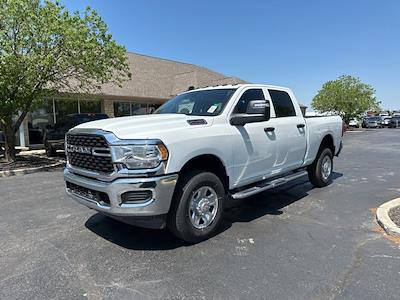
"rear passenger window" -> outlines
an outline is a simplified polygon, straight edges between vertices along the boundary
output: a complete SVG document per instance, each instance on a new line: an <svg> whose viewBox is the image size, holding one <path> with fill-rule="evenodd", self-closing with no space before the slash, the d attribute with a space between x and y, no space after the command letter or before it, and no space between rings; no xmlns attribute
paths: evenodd
<svg viewBox="0 0 400 300"><path fill-rule="evenodd" d="M249 89L243 93L238 102L234 111L234 113L246 113L247 108L249 101L256 100L265 100L265 98L262 89Z"/></svg>
<svg viewBox="0 0 400 300"><path fill-rule="evenodd" d="M293 103L288 93L283 91L275 90L269 90L269 91L273 105L275 109L276 117L283 117L296 116L296 113L294 108Z"/></svg>

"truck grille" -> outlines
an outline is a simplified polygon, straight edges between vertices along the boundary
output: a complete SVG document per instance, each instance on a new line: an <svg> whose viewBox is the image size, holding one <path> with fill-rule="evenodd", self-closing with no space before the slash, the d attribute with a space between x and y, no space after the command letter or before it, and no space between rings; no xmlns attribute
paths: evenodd
<svg viewBox="0 0 400 300"><path fill-rule="evenodd" d="M92 171L95 171L107 173L112 173L114 169L111 158L109 146L103 136L93 135L85 135L67 134L66 142L67 141L66 151L69 164L73 166ZM96 147L96 154L92 151Z"/></svg>

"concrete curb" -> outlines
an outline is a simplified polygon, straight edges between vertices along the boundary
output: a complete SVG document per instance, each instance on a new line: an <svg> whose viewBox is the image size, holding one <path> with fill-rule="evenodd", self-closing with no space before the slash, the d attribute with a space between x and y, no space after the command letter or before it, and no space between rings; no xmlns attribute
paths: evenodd
<svg viewBox="0 0 400 300"><path fill-rule="evenodd" d="M378 222L385 230L388 234L397 235L395 236L400 236L400 227L399 227L390 219L389 214L390 209L394 208L395 207L400 206L400 198L398 198L387 202L383 204L377 209L376 216Z"/></svg>
<svg viewBox="0 0 400 300"><path fill-rule="evenodd" d="M0 171L0 178L2 177L19 176L27 174L34 173L42 171L45 171L54 168L62 166L66 163L64 162L59 162L52 164L38 167L30 168L19 169L7 171Z"/></svg>

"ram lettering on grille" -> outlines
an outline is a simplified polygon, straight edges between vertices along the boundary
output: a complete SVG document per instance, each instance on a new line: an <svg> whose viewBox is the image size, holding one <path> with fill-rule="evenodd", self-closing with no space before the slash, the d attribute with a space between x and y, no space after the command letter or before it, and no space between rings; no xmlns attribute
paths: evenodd
<svg viewBox="0 0 400 300"><path fill-rule="evenodd" d="M109 147L106 141L103 136L94 135L90 135L68 134L66 140L67 144L66 148L67 152L68 161L71 166L98 172L110 173L114 171L114 169L110 155L106 155L109 153ZM100 148L102 155L94 154L94 149L98 152Z"/></svg>

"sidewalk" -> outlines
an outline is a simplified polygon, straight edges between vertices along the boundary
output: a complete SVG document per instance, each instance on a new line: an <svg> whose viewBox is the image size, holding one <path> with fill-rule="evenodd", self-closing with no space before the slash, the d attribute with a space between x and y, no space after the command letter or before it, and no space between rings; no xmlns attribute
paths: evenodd
<svg viewBox="0 0 400 300"><path fill-rule="evenodd" d="M16 161L10 163L5 161L4 157L0 157L0 177L6 177L16 175L22 175L50 169L63 166L65 163L65 157L63 153L58 153L56 157L47 157L44 150L31 150L29 151L21 151L17 156Z"/></svg>

